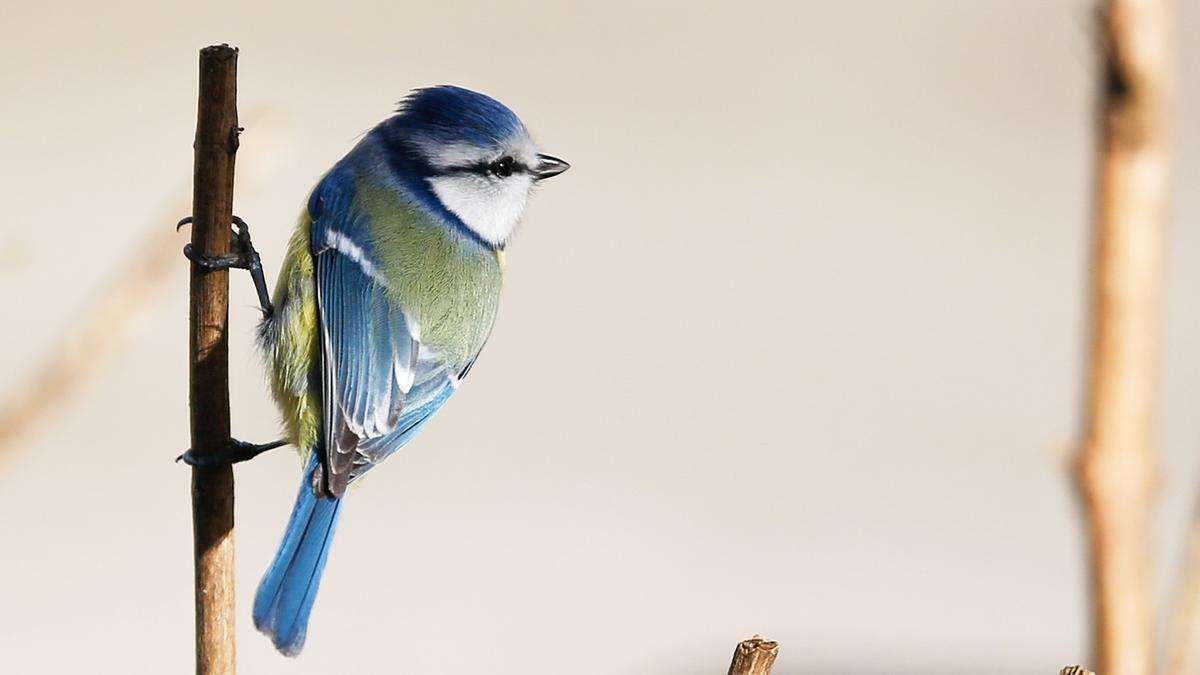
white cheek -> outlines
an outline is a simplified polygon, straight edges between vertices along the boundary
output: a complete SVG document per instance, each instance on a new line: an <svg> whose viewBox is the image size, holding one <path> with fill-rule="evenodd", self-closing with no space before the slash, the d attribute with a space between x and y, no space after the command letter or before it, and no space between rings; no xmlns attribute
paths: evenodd
<svg viewBox="0 0 1200 675"><path fill-rule="evenodd" d="M466 226L488 242L497 245L506 242L520 219L533 181L528 175L520 174L501 180L492 179L478 175L466 174L431 178L429 182L434 193L446 208L460 218Z"/></svg>

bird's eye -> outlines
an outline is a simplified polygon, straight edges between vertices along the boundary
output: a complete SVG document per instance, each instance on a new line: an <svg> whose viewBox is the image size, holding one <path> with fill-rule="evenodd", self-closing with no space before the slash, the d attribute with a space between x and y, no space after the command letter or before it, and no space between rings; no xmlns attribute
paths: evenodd
<svg viewBox="0 0 1200 675"><path fill-rule="evenodd" d="M492 163L490 168L493 173L500 177L508 177L513 174L515 167L515 160L511 157L505 156Z"/></svg>

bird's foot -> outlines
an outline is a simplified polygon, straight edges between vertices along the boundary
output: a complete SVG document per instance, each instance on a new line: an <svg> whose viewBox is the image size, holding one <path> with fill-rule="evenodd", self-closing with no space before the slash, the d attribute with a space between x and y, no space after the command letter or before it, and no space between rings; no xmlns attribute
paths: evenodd
<svg viewBox="0 0 1200 675"><path fill-rule="evenodd" d="M176 462L181 461L191 466L212 467L219 466L247 461L267 451L286 445L288 441L282 440L261 444L256 444L230 438L229 444L214 453L206 453L202 456L197 456L191 448L183 454L176 458Z"/></svg>
<svg viewBox="0 0 1200 675"><path fill-rule="evenodd" d="M271 303L259 254L253 246L247 223L236 215L231 218L235 232L232 253L220 256L203 256L196 253L190 243L184 246L183 253L188 259L205 270L214 270L235 268L248 270L254 283L262 311L267 318L273 314L273 307ZM187 216L177 223L177 230L183 226L192 223L192 216Z"/></svg>

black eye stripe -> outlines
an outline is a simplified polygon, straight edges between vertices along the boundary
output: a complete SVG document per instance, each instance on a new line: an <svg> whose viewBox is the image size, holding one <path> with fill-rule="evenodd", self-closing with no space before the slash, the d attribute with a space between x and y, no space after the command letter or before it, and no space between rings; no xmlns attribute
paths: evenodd
<svg viewBox="0 0 1200 675"><path fill-rule="evenodd" d="M448 167L439 171L440 175L463 175L468 174L489 176L508 177L517 173L530 173L531 171L529 167L509 156L505 156L493 161L461 166Z"/></svg>

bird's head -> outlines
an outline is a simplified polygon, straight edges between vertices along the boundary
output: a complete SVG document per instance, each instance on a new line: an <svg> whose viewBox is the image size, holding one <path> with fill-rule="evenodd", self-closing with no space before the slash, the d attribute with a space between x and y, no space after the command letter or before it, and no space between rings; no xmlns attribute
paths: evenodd
<svg viewBox="0 0 1200 675"><path fill-rule="evenodd" d="M507 241L522 215L529 192L536 182L559 174L570 167L565 161L540 153L521 120L504 105L485 95L454 86L440 86L416 90L402 101L396 116L388 122L392 138L403 147L414 168L439 202L481 238L500 247Z"/></svg>

